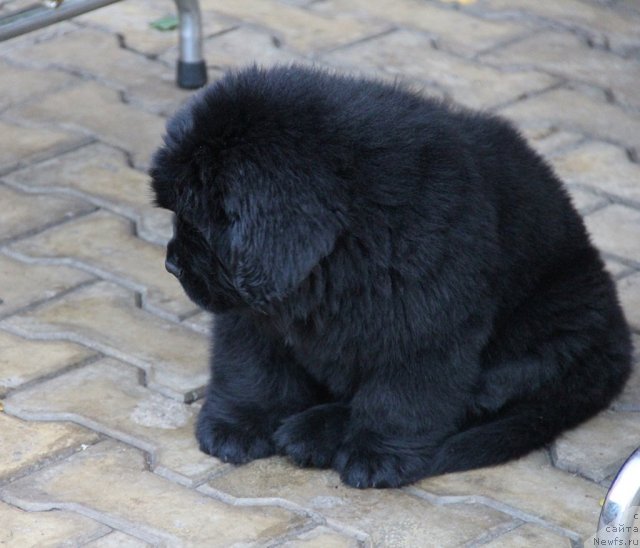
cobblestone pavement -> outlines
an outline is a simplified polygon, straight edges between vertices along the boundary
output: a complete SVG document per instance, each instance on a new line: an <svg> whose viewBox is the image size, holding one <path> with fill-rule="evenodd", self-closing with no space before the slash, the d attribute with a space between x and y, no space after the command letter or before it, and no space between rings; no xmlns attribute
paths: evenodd
<svg viewBox="0 0 640 548"><path fill-rule="evenodd" d="M151 207L145 167L162 134L164 120L189 94L173 86L176 33L151 30L148 23L173 11L170 0L128 0L0 45L0 395L5 410L0 416L0 546L243 546L334 547L353 546L428 547L465 546L520 547L592 545L601 501L616 469L640 441L640 373L610 410L558 439L550 448L504 466L428 479L403 489L360 491L344 487L333 472L299 470L278 457L235 468L199 453L191 430L207 375L207 317L193 306L163 267L163 246L171 227L166 213ZM501 113L513 120L562 176L618 283L621 299L640 344L640 8L634 1L539 0L202 0L210 78L218 78L224 69L248 63L307 62L409 81L430 94ZM19 6L20 2L0 2L0 11Z"/></svg>

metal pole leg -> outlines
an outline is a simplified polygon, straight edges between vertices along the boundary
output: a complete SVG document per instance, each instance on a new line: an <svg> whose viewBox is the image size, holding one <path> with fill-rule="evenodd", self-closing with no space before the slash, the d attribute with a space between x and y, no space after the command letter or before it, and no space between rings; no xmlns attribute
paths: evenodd
<svg viewBox="0 0 640 548"><path fill-rule="evenodd" d="M204 85L207 81L206 65L202 53L202 23L198 0L174 0L178 11L179 23L179 46L180 52L177 67L177 83L179 87L186 89L195 89Z"/></svg>
<svg viewBox="0 0 640 548"><path fill-rule="evenodd" d="M598 541L600 545L629 546L633 524L640 511L640 447L632 454L619 471L606 497L601 513L598 528Z"/></svg>

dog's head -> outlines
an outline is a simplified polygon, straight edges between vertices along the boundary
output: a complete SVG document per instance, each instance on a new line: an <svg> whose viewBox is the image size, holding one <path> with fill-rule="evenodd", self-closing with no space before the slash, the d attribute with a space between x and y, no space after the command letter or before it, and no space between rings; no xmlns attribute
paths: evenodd
<svg viewBox="0 0 640 548"><path fill-rule="evenodd" d="M198 95L169 121L163 145L155 154L150 172L156 204L175 213L174 235L167 248L166 268L178 277L188 295L203 308L216 312L238 307L263 308L275 299L283 299L304 280L319 261L330 253L346 221L346 191L331 163L331 143L323 136L323 106L314 95L312 81L304 82L312 76L304 69L288 68L266 71L254 68L235 74L230 74Z"/></svg>

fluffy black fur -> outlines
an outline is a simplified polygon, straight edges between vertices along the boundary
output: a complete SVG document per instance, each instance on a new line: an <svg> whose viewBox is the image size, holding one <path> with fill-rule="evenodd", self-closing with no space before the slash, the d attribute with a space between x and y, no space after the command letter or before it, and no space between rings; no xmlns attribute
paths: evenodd
<svg viewBox="0 0 640 548"><path fill-rule="evenodd" d="M167 265L194 301L214 314L212 379L196 430L202 451L238 464L280 452L301 466L334 467L347 484L358 487L398 486L432 475L506 462L539 447L606 407L625 384L630 368L630 337L612 282L558 178L505 120L436 102L395 86L293 66L263 70L256 67L229 74L199 94L169 122L164 145L155 155L151 172L157 205L176 212L175 236L168 246Z"/></svg>

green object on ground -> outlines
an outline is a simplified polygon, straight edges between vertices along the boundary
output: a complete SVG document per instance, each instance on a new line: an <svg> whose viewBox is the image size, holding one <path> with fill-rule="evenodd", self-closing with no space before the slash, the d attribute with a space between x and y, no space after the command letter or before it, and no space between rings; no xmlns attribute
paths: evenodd
<svg viewBox="0 0 640 548"><path fill-rule="evenodd" d="M175 30L178 25L178 17L174 15L163 17L150 23L150 26L155 29L161 31L168 31Z"/></svg>

